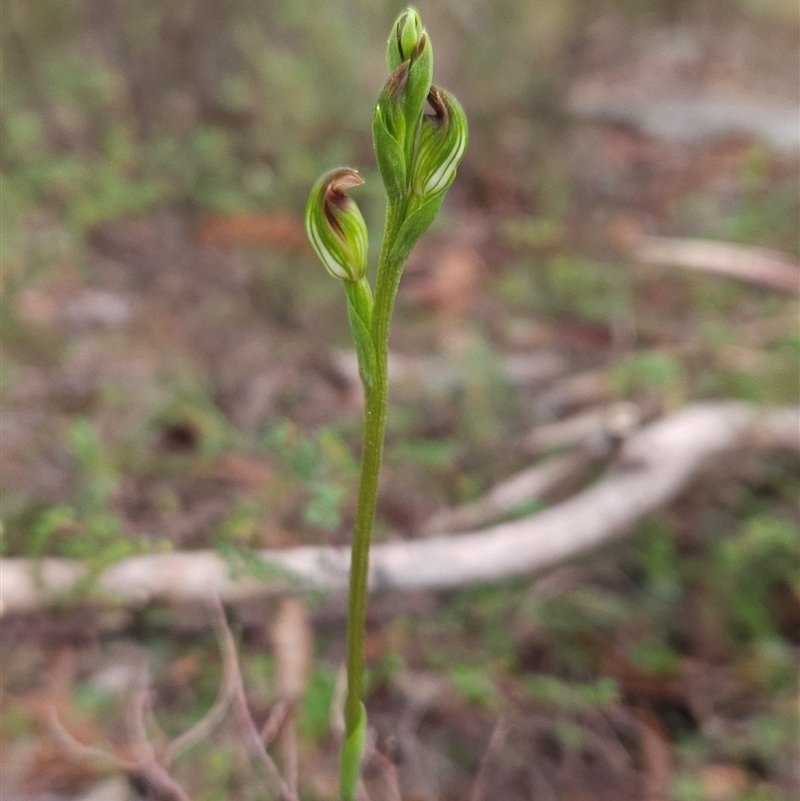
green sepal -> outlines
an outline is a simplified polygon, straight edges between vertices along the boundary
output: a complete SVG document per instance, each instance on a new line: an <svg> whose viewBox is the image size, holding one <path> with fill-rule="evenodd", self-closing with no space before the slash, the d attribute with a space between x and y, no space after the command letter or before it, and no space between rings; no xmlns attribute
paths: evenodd
<svg viewBox="0 0 800 801"><path fill-rule="evenodd" d="M406 129L400 92L393 88L391 76L389 81L379 97L373 115L373 144L382 180L390 201L399 202L406 197L408 183L403 143Z"/></svg>
<svg viewBox="0 0 800 801"><path fill-rule="evenodd" d="M358 282L346 282L347 296L347 310L350 327L356 350L360 377L366 389L370 390L374 388L377 371L377 357L371 330L373 300L370 286L365 278Z"/></svg>
<svg viewBox="0 0 800 801"><path fill-rule="evenodd" d="M356 797L362 757L366 740L367 726L367 715L365 707L361 702L359 720L357 726L346 738L342 746L340 769L340 791L341 801L355 801Z"/></svg>
<svg viewBox="0 0 800 801"><path fill-rule="evenodd" d="M411 60L408 72L408 78L404 94L404 110L407 134L405 144L406 163L410 165L413 158L416 141L416 136L432 83L433 71L432 48L426 34L423 33L422 46L418 53Z"/></svg>
<svg viewBox="0 0 800 801"><path fill-rule="evenodd" d="M433 222L440 211L446 192L442 191L424 200L417 205L413 203L395 239L392 254L393 260L404 262L419 239L427 230Z"/></svg>

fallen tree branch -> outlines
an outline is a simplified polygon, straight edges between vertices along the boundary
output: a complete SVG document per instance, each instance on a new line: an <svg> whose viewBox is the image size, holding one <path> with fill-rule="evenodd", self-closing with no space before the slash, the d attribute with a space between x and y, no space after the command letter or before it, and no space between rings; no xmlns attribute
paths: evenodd
<svg viewBox="0 0 800 801"><path fill-rule="evenodd" d="M771 288L797 296L800 292L800 265L791 257L781 252L763 248L749 247L732 243L707 240L670 238L643 235L635 238L630 251L631 260L641 264L682 267L716 274Z"/></svg>
<svg viewBox="0 0 800 801"><path fill-rule="evenodd" d="M424 523L420 530L422 536L429 537L450 532L463 531L482 526L508 515L523 504L541 500L556 488L586 472L597 459L597 455L584 448L569 453L552 457L510 477L494 487L482 498L460 506L441 510Z"/></svg>
<svg viewBox="0 0 800 801"><path fill-rule="evenodd" d="M763 411L738 403L709 403L692 406L641 429L624 443L615 466L602 479L568 500L534 516L466 534L377 544L371 552L370 587L373 591L453 588L473 583L495 581L546 569L599 545L629 529L640 518L672 501L712 458L740 448L798 450L799 409L794 407ZM141 606L155 602L203 601L216 594L226 602L295 591L314 590L340 594L346 592L349 564L349 548L321 546L259 552L270 572L270 577L232 576L224 559L212 550L132 557L105 570L92 582L90 597L69 594L87 578L88 568L81 562L63 559L0 559L0 608L4 614L37 610L49 604L76 601Z"/></svg>
<svg viewBox="0 0 800 801"><path fill-rule="evenodd" d="M620 439L631 433L640 423L643 411L635 404L627 401L618 401L606 406L596 407L567 418L551 423L538 426L526 436L523 443L526 450L536 453L585 445L593 441L601 443L610 439Z"/></svg>

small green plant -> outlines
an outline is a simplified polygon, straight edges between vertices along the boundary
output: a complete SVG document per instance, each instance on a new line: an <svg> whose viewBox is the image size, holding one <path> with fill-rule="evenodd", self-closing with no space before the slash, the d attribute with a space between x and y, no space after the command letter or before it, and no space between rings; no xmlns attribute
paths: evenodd
<svg viewBox="0 0 800 801"><path fill-rule="evenodd" d="M409 8L399 16L389 36L387 54L389 76L375 105L372 129L375 153L387 197L386 219L374 294L366 275L368 247L367 226L356 203L345 193L364 182L354 168L337 168L323 175L313 187L306 209L306 230L311 245L329 273L343 282L347 298L347 313L356 348L365 397L364 437L357 513L353 532L347 639L347 669L348 689L345 704L345 738L341 757L340 789L342 801L354 801L366 731L366 713L362 700L364 681L363 659L369 548L374 519L386 421L388 336L395 298L405 262L415 244L435 219L465 151L468 139L467 121L459 102L448 92L432 84L432 46L416 10Z"/></svg>

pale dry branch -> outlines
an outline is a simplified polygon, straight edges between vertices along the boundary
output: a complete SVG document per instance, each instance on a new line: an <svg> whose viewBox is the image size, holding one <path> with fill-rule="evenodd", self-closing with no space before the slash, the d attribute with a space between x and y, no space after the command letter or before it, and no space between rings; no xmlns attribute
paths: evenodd
<svg viewBox="0 0 800 801"><path fill-rule="evenodd" d="M744 281L795 295L800 295L800 266L795 259L779 251L724 242L706 240L669 238L643 235L635 238L631 245L631 259L640 264L681 267L715 274Z"/></svg>
<svg viewBox="0 0 800 801"><path fill-rule="evenodd" d="M604 406L591 408L585 411L558 421L539 426L530 431L524 440L524 445L530 452L538 452L562 449L590 444L596 444L601 451L606 442L627 436L641 423L642 411L636 404L624 400Z"/></svg>
<svg viewBox="0 0 800 801"><path fill-rule="evenodd" d="M421 536L428 537L449 532L462 531L484 526L493 521L510 514L523 504L543 499L549 492L584 473L595 460L594 455L584 450L553 457L513 475L491 489L487 495L475 501L450 509L445 509L432 516L420 529Z"/></svg>
<svg viewBox="0 0 800 801"><path fill-rule="evenodd" d="M739 449L798 449L799 410L795 407L760 410L737 402L696 404L640 429L624 443L614 464L601 479L571 498L536 515L470 533L412 541L398 541L375 545L371 551L370 590L448 589L475 583L501 580L549 568L587 551L626 531L642 517L672 501L712 459ZM203 600L216 592L225 602L309 590L343 594L347 588L350 549L324 546L259 552L275 578L232 577L223 558L213 550L142 556L123 561L101 572L92 586L92 601L139 606L156 602L182 602ZM88 576L84 564L64 559L0 559L0 605L5 614L34 610L69 597L68 592Z"/></svg>
<svg viewBox="0 0 800 801"><path fill-rule="evenodd" d="M550 387L538 393L534 402L536 407L541 413L560 416L568 412L589 406L608 402L613 396L613 390L607 370L600 369L570 375L556 382Z"/></svg>

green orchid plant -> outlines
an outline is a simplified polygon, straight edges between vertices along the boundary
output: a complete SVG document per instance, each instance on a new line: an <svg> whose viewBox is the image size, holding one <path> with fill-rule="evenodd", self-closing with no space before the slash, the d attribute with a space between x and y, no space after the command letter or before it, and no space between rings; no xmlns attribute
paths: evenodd
<svg viewBox="0 0 800 801"><path fill-rule="evenodd" d="M314 185L307 204L305 219L308 240L329 273L343 282L347 299L347 310L365 396L365 416L359 492L352 544L347 633L347 693L345 703L345 737L341 756L340 793L342 801L355 801L367 726L366 711L362 700L364 677L364 643L369 551L377 498L384 437L388 393L387 370L389 332L394 303L403 268L416 242L435 220L468 144L468 128L463 108L449 92L432 84L433 60L430 40L417 11L410 7L398 17L388 40L387 59L389 76L378 97L372 125L375 154L387 198L386 220L374 291L366 277L368 242L367 227L356 203L346 193L364 182L353 168L342 167L326 173Z"/></svg>

